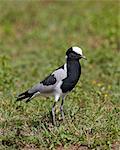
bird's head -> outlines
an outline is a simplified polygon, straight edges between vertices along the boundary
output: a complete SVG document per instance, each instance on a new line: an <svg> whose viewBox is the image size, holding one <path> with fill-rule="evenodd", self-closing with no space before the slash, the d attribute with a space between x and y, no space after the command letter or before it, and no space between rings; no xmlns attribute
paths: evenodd
<svg viewBox="0 0 120 150"><path fill-rule="evenodd" d="M66 58L69 60L78 60L82 58L85 59L87 58L83 55L82 50L81 48L77 47L71 47L67 50L66 54Z"/></svg>

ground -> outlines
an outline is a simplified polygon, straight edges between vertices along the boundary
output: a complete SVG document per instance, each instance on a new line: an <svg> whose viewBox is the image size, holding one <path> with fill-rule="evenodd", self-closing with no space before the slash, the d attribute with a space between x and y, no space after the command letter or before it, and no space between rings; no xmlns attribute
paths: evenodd
<svg viewBox="0 0 120 150"><path fill-rule="evenodd" d="M119 37L120 29L118 18L119 9L118 5L120 2L116 0L109 0L99 1L95 0L79 1L1 1L0 4L0 101L0 128L1 150L12 150L19 149L28 150L47 149L66 150L71 149L75 150L78 149L82 150L89 149L99 149L103 150L110 149L119 149L120 145L120 140L119 136L120 132L120 121L119 117L120 113L120 55ZM26 104L25 102L16 102L16 96L33 85L39 82L56 68L65 62L65 51L72 46L78 46L82 48L87 60L81 60L82 72L81 77L76 87L66 98L64 106L65 116L65 121L62 122L59 110L59 103L56 111L57 115L57 127L53 126L51 122L51 109L54 99L38 97Z"/></svg>

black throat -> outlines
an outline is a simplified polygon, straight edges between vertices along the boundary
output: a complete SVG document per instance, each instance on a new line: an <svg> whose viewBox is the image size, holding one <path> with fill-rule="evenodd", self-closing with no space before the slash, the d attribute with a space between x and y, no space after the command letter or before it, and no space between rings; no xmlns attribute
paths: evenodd
<svg viewBox="0 0 120 150"><path fill-rule="evenodd" d="M80 77L81 71L81 66L78 59L70 59L72 60L68 59L67 60L67 77L63 80L63 84L61 86L62 92L65 93L72 90L74 88L78 81Z"/></svg>
<svg viewBox="0 0 120 150"><path fill-rule="evenodd" d="M76 80L74 79L78 80L79 80L79 79L81 72L81 66L79 60L71 60L67 59L67 76L71 78L72 80Z"/></svg>

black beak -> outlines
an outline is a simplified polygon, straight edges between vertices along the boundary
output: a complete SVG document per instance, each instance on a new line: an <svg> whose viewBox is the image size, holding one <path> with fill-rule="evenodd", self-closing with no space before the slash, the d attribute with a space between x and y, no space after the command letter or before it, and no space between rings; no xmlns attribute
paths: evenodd
<svg viewBox="0 0 120 150"><path fill-rule="evenodd" d="M87 59L83 54L81 57L86 60L87 60Z"/></svg>

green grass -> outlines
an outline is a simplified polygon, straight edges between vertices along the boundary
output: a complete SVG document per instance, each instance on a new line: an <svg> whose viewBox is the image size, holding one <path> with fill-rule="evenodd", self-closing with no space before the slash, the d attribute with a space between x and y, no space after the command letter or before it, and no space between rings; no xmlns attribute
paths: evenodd
<svg viewBox="0 0 120 150"><path fill-rule="evenodd" d="M0 149L4 150L23 149L63 149L61 148L68 149L78 148L89 149L119 149L120 145L120 136L119 138L120 130L120 64L119 33L120 35L118 17L118 1L95 1L77 1L73 2L61 1L57 2L49 1L0 1L0 101L0 127L1 125L0 132L1 145ZM62 122L57 107L57 122L58 126L56 127L51 124L50 113L54 99L48 99L41 97L36 98L27 104L23 102L16 102L15 96L41 80L49 73L65 62L64 61L65 51L73 45L81 46L88 60L86 61L81 60L82 70L81 78L73 92L68 95L65 101L64 107L65 115L65 123Z"/></svg>

